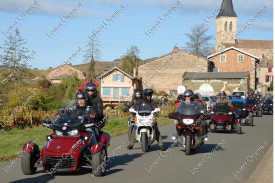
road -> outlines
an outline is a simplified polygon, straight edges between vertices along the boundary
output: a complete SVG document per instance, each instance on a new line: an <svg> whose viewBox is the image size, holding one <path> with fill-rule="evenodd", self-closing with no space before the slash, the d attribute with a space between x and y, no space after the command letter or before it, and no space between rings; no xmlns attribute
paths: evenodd
<svg viewBox="0 0 275 183"><path fill-rule="evenodd" d="M273 143L273 116L269 115L270 116L254 117L254 127L247 126L243 127L243 134L229 133L208 133L208 141L191 155L186 156L181 147L174 147L174 143L171 137L175 130L174 124L164 126L160 128L166 151L162 153L155 141L149 152L143 153L139 144L135 144L134 149L130 150L126 149L128 142L126 135L115 137L111 139L111 145L108 151L109 155L112 153L116 155L111 158L109 163L107 172L104 177L93 177L90 175L91 169L85 168L78 172L71 173L61 172L51 176L40 168L35 175L27 176L21 172L20 164L20 160L13 162L13 166L6 174L2 169L11 164L11 161L0 163L1 170L0 173L1 178L0 182L25 183L35 182L44 183L48 182L53 183L58 183L79 182L84 183L88 182L107 183L117 183L132 182L136 183L145 182L181 182L204 183L225 183L244 182L249 179L250 175Z"/></svg>

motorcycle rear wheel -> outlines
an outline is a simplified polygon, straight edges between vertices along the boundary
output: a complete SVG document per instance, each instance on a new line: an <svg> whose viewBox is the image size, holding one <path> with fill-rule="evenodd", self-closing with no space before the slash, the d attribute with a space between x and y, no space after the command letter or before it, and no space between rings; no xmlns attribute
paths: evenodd
<svg viewBox="0 0 275 183"><path fill-rule="evenodd" d="M147 152L148 150L148 137L146 132L142 132L141 135L142 150L143 152Z"/></svg>
<svg viewBox="0 0 275 183"><path fill-rule="evenodd" d="M253 126L253 118L252 116L249 120L249 125L252 126Z"/></svg>
<svg viewBox="0 0 275 183"><path fill-rule="evenodd" d="M190 155L191 153L191 140L192 140L191 136L186 136L185 139L185 153L186 155Z"/></svg>
<svg viewBox="0 0 275 183"><path fill-rule="evenodd" d="M237 134L241 134L242 132L241 133L242 129L241 127L238 123L236 131Z"/></svg>

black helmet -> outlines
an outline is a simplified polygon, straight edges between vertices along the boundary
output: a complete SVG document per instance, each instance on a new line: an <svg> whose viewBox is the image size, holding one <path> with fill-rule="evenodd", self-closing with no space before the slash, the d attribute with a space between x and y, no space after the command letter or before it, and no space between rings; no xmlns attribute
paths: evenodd
<svg viewBox="0 0 275 183"><path fill-rule="evenodd" d="M152 96L153 92L153 89L144 89L143 92L144 98L146 98L146 96Z"/></svg>
<svg viewBox="0 0 275 183"><path fill-rule="evenodd" d="M236 98L239 99L241 98L241 93L237 92L235 95Z"/></svg>
<svg viewBox="0 0 275 183"><path fill-rule="evenodd" d="M84 89L86 92L89 98L93 98L96 97L97 93L97 86L96 85L92 83L87 83L89 84L85 85ZM87 91L94 91L92 95L89 95Z"/></svg>
<svg viewBox="0 0 275 183"><path fill-rule="evenodd" d="M77 108L85 108L87 104L87 96L85 92L82 92L80 91L76 93L75 96L75 100ZM84 99L85 101L85 102L84 106L79 106L78 101L80 99Z"/></svg>
<svg viewBox="0 0 275 183"><path fill-rule="evenodd" d="M134 93L136 99L137 99L137 95L141 96L139 98L143 97L142 96L142 90L140 89L136 89Z"/></svg>

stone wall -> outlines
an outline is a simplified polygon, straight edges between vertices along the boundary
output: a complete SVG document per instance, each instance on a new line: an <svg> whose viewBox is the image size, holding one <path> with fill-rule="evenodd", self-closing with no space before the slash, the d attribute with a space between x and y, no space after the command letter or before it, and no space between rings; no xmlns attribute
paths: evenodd
<svg viewBox="0 0 275 183"><path fill-rule="evenodd" d="M142 78L143 88L152 88L157 91L164 91L170 95L170 90L177 90L178 86L182 85L182 75L186 72L208 72L208 64L207 59L202 57L198 57L182 50L179 50L163 56L148 62L148 63L141 65L138 69L138 76Z"/></svg>

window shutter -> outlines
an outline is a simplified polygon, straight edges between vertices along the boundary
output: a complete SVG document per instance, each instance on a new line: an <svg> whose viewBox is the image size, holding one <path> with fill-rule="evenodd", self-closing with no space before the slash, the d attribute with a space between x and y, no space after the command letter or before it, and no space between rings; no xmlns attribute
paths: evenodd
<svg viewBox="0 0 275 183"><path fill-rule="evenodd" d="M116 74L113 74L113 81L117 81L116 76Z"/></svg>
<svg viewBox="0 0 275 183"><path fill-rule="evenodd" d="M268 68L268 72L272 72L272 68Z"/></svg>
<svg viewBox="0 0 275 183"><path fill-rule="evenodd" d="M121 79L121 80L119 81L124 82L124 74L122 74L120 75Z"/></svg>

